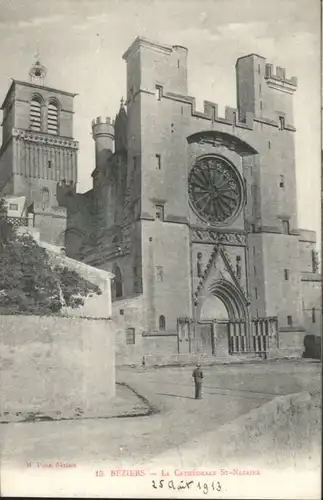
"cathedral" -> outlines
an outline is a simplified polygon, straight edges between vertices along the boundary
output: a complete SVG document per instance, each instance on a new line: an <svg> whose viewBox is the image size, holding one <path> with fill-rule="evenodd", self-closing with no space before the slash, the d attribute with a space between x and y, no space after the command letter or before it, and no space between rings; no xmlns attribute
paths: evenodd
<svg viewBox="0 0 323 500"><path fill-rule="evenodd" d="M188 53L186 47L162 45L138 36L123 56L127 69L127 94L115 119L98 117L92 123L95 154L92 189L82 194L76 192L78 143L73 138L73 94L49 88L38 82L13 81L3 104L3 136L0 154L0 193L2 197L23 196L43 239L66 248L67 255L90 265L113 272L114 316L118 325L117 350L122 359L128 361L159 355L160 359L186 359L195 355L221 359L237 354L286 355L292 352L301 355L305 334L319 334L321 317L320 285L315 232L298 228L296 187L295 144L296 132L293 114L293 96L297 89L297 78L288 76L284 68L275 68L261 55L249 54L236 60L237 109L226 107L225 116L219 116L216 102L204 101L204 111L197 111L194 98L188 95L187 61ZM42 74L41 65L37 62L33 76Z"/></svg>

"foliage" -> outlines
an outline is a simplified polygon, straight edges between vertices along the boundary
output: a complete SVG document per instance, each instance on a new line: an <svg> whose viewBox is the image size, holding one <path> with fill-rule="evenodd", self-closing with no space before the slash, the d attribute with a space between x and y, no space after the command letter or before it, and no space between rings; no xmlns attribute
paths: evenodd
<svg viewBox="0 0 323 500"><path fill-rule="evenodd" d="M0 199L0 249L9 241L14 237L14 231L12 226L9 222L8 224L6 217L7 211L4 199Z"/></svg>
<svg viewBox="0 0 323 500"><path fill-rule="evenodd" d="M97 294L101 294L100 288L96 285L94 285L78 275L74 270L71 270L66 267L56 266L54 270L59 280L61 289L66 305L73 308L84 304L83 298L93 293Z"/></svg>
<svg viewBox="0 0 323 500"><path fill-rule="evenodd" d="M57 312L61 307L60 302L59 283L49 264L47 255L45 250L39 247L33 239L29 236L18 237L13 239L3 246L0 252L1 263L0 266L0 309L4 308L4 311L12 313L26 312L33 313Z"/></svg>
<svg viewBox="0 0 323 500"><path fill-rule="evenodd" d="M18 236L14 235L11 239L5 242L0 249L0 313L11 314L37 314L37 315L58 313L63 306L74 308L84 304L84 298L93 293L100 294L100 289L80 276L75 272L60 266L52 267L46 250L38 246L34 239L28 235Z"/></svg>

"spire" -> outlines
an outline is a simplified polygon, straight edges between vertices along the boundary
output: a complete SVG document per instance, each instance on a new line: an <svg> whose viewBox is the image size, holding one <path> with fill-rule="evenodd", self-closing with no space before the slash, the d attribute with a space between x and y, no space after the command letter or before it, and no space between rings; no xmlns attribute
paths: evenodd
<svg viewBox="0 0 323 500"><path fill-rule="evenodd" d="M32 66L29 72L30 80L32 82L38 83L41 85L45 84L44 83L44 79L46 75L47 71L45 66L41 64L40 59L39 51L37 49L37 54L36 52L35 56L36 61L35 62Z"/></svg>
<svg viewBox="0 0 323 500"><path fill-rule="evenodd" d="M127 114L124 103L124 98L122 97L120 101L120 108L115 120L115 152L118 153L127 152L127 122L128 121Z"/></svg>

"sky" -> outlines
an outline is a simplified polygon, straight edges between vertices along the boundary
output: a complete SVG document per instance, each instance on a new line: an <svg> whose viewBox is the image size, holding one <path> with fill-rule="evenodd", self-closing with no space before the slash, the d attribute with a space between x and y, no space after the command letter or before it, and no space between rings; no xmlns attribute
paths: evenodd
<svg viewBox="0 0 323 500"><path fill-rule="evenodd" d="M76 93L74 123L74 138L80 142L78 192L84 192L92 187L91 173L94 167L94 144L91 134L91 120L99 115L115 117L122 96L126 95L126 63L122 59L122 55L137 36L143 36L170 45L183 45L188 48L188 69L189 95L196 97L198 109L202 109L203 99L218 102L220 114L224 114L225 105L236 107L235 61L238 57L254 52L266 57L269 62L286 68L288 76L298 76L298 88L294 98L298 206L298 227L316 230L320 238L320 157L321 153L320 108L320 0L54 0L0 0L0 100L4 99L12 78L28 81L28 73L37 53L47 69L45 85Z"/></svg>

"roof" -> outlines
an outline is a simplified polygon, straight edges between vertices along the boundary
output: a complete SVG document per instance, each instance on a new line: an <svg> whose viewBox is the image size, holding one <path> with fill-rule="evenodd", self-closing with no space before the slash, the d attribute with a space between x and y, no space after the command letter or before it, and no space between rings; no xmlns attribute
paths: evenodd
<svg viewBox="0 0 323 500"><path fill-rule="evenodd" d="M145 47L153 48L161 52L168 53L170 54L173 50L173 47L156 42L148 39L144 37L137 37L123 55L122 58L125 60L127 60L129 56L141 46L147 46Z"/></svg>
<svg viewBox="0 0 323 500"><path fill-rule="evenodd" d="M265 57L260 55L256 53L249 53L249 54L239 57L236 62L236 66L238 64L239 60L247 58L251 56L253 56L266 60L266 58Z"/></svg>

